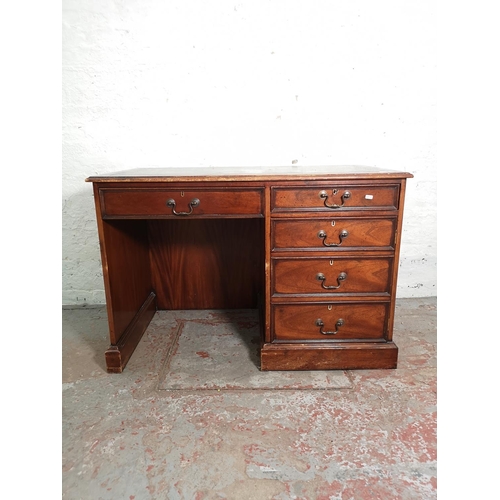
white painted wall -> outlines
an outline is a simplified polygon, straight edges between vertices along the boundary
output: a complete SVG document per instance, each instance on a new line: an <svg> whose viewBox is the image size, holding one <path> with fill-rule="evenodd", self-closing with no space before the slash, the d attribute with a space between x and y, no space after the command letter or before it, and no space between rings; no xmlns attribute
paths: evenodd
<svg viewBox="0 0 500 500"><path fill-rule="evenodd" d="M296 159L299 165L360 164L410 171L416 176L408 182L398 297L437 296L436 283L436 181L435 1L412 2L397 0L365 1L279 1L107 0L63 0L63 304L105 303L91 184L83 182L87 176L138 167L291 165Z"/></svg>

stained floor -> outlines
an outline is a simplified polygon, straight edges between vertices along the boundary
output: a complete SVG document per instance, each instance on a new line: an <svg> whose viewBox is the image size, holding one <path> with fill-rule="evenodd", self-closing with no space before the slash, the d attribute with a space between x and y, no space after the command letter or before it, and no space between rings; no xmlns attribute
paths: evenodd
<svg viewBox="0 0 500 500"><path fill-rule="evenodd" d="M283 373L258 371L255 311L196 311L158 312L122 375L105 372L104 353L108 345L106 313L103 306L63 310L63 402L62 497L66 499L116 500L169 499L302 500L437 499L436 430L436 297L397 300L394 339L400 349L397 370L373 370Z"/></svg>

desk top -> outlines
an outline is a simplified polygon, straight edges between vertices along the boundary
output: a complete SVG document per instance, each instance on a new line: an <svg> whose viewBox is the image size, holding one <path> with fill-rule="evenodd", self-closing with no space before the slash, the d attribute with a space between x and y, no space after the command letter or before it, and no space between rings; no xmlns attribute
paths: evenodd
<svg viewBox="0 0 500 500"><path fill-rule="evenodd" d="M114 172L102 175L91 176L85 180L89 182L176 182L181 181L185 182L206 181L256 181L260 180L273 181L308 179L308 180L367 178L373 179L382 178L410 178L414 176L410 173L367 166L294 166L250 167L217 167L167 168L141 168Z"/></svg>

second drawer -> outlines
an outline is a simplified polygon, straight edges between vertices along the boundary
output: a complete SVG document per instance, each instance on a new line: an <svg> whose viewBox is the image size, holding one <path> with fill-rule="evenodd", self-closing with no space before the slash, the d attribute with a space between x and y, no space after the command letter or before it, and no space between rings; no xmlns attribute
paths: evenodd
<svg viewBox="0 0 500 500"><path fill-rule="evenodd" d="M394 245L395 227L396 219L390 218L350 218L346 217L333 219L316 218L308 219L272 219L272 250L294 250L303 249L309 251L322 250L340 250L358 248L380 248L392 249Z"/></svg>
<svg viewBox="0 0 500 500"><path fill-rule="evenodd" d="M286 259L272 258L273 294L319 294L336 293L340 294L349 293L389 293L390 281L391 258L308 258Z"/></svg>

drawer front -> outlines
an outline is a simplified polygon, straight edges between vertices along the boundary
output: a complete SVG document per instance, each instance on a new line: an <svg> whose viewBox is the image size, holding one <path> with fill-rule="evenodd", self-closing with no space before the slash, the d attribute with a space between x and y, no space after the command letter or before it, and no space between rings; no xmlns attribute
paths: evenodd
<svg viewBox="0 0 500 500"><path fill-rule="evenodd" d="M291 220L276 219L272 221L272 241L274 250L298 249L311 250L339 250L356 248L379 247L394 248L395 219L356 218L340 218L336 220L327 219Z"/></svg>
<svg viewBox="0 0 500 500"><path fill-rule="evenodd" d="M313 341L360 340L384 340L387 308L387 304L351 304L339 303L337 304L298 304L286 304L273 306L273 321L274 339L278 341Z"/></svg>
<svg viewBox="0 0 500 500"><path fill-rule="evenodd" d="M262 190L224 189L199 190L163 189L122 189L102 188L100 192L102 214L104 218L123 217L152 217L161 218L190 216L194 218L198 217L235 216L259 216L263 214L262 199Z"/></svg>
<svg viewBox="0 0 500 500"><path fill-rule="evenodd" d="M302 210L313 211L324 211L331 212L337 210L365 210L373 209L396 210L398 207L399 185L389 185L381 186L363 185L331 186L326 185L312 188L272 188L272 211L298 211Z"/></svg>
<svg viewBox="0 0 500 500"><path fill-rule="evenodd" d="M351 293L389 293L391 263L392 259L388 258L355 259L349 258L324 258L302 259L272 259L273 294L323 294L334 293L338 294Z"/></svg>

